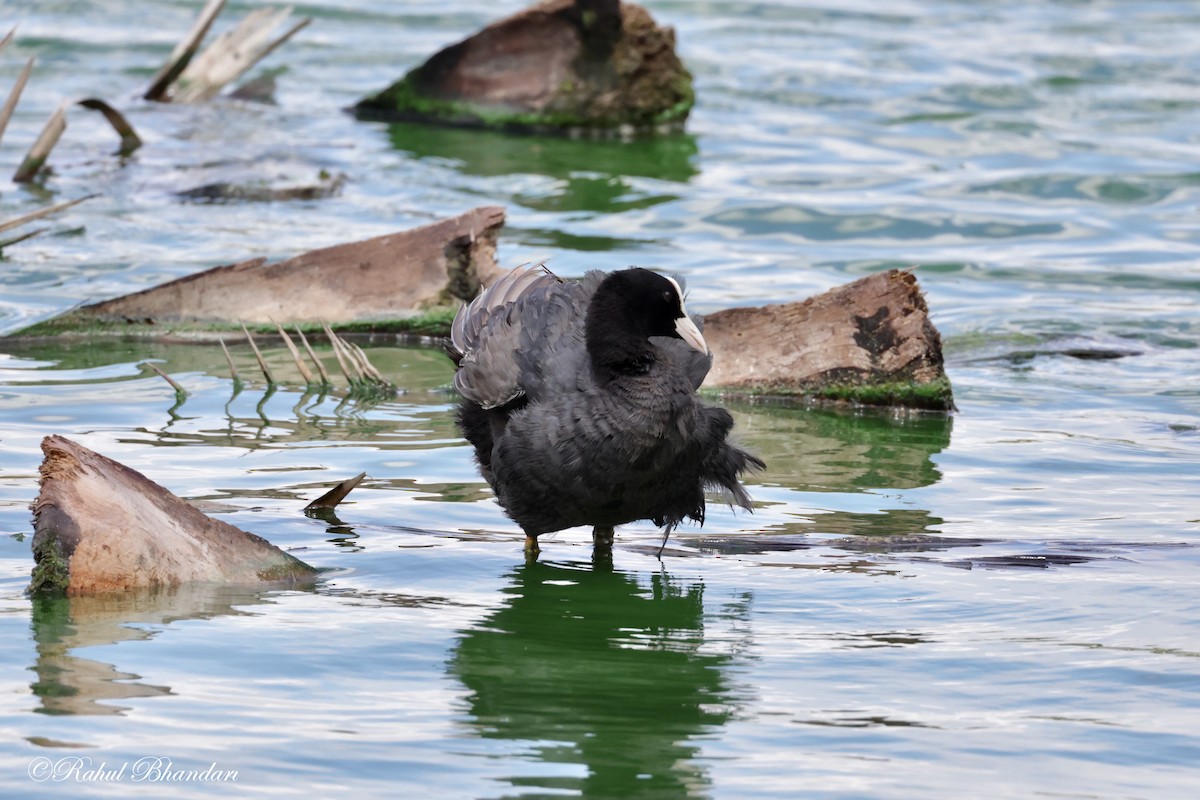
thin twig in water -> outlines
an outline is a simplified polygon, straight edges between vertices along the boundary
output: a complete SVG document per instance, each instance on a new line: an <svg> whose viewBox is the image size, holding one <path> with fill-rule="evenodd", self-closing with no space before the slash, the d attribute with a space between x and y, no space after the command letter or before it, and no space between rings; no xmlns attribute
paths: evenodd
<svg viewBox="0 0 1200 800"><path fill-rule="evenodd" d="M267 365L256 343L244 323L240 324L249 342L253 351L259 366L269 386L274 386L275 382L274 378Z"/></svg>
<svg viewBox="0 0 1200 800"><path fill-rule="evenodd" d="M332 385L329 376L322 362L318 358L301 329L297 326L295 330L310 358L316 367L321 377L322 385L327 386Z"/></svg>
<svg viewBox="0 0 1200 800"><path fill-rule="evenodd" d="M149 362L143 362L143 366L147 367L156 373L166 381L174 390L178 399L182 400L188 396L187 391L179 384L162 370L154 364Z"/></svg>
<svg viewBox="0 0 1200 800"><path fill-rule="evenodd" d="M315 384L314 377L311 372L304 363L298 349L290 337L280 324L275 323L278 331L292 356L297 367L306 385L311 385Z"/></svg>
<svg viewBox="0 0 1200 800"><path fill-rule="evenodd" d="M28 222L48 216L87 200L99 196L92 194L74 200L68 201L40 209L10 220L0 223L0 233L19 226Z"/></svg>
<svg viewBox="0 0 1200 800"><path fill-rule="evenodd" d="M236 386L242 382L225 343L222 337L218 337L218 339L228 364L233 382Z"/></svg>
<svg viewBox="0 0 1200 800"><path fill-rule="evenodd" d="M360 359L364 370L367 376L382 386L390 385L389 381L385 378L382 374L370 361L363 349L357 345L352 343L346 343Z"/></svg>
<svg viewBox="0 0 1200 800"><path fill-rule="evenodd" d="M347 365L347 361L343 355L340 345L340 341L329 325L323 323L324 330L331 343L333 350L335 356L341 369L347 380L352 387L357 384L358 380L351 373L351 371Z"/></svg>

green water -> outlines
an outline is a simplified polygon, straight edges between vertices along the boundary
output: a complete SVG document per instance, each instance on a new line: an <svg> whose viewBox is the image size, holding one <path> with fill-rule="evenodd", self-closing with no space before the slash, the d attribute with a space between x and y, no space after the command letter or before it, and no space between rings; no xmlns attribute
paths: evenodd
<svg viewBox="0 0 1200 800"><path fill-rule="evenodd" d="M452 423L451 366L441 353L379 338L363 344L401 393L377 402L303 391L282 347L266 348L281 387L267 391L244 344L232 349L246 387L236 391L219 348L142 342L0 342L0 755L0 795L299 797L1070 797L1191 799L1200 780L1200 499L1199 197L1200 15L1186 2L650 3L696 76L698 103L685 136L630 143L599 143L357 122L340 110L387 84L432 51L520 4L315 2L300 9L315 21L264 64L280 68L274 104L146 105L137 95L198 11L199 2L38 2L3 5L19 34L0 59L4 90L30 55L39 62L0 147L0 175L10 174L60 99L99 95L125 111L147 144L127 159L97 115L72 111L49 175L33 186L0 185L0 219L97 192L0 258L0 334L96 299L254 256L275 258L409 227L488 203L507 207L498 256L506 266L544 259L562 275L640 263L685 275L693 311L798 299L883 268L914 266L943 339L959 412L950 418L733 403L739 439L769 464L750 480L753 516L712 505L706 526L681 528L658 559L659 532L645 523L621 528L611 559L594 560L587 530L546 536L540 561L525 562L521 532L497 508ZM136 469L226 521L263 536L328 572L315 590L253 593L198 586L167 595L34 602L24 596L41 437L60 433ZM315 201L197 203L177 193L223 180L289 187L324 173L347 175L339 195ZM305 516L302 507L330 486L363 470L369 477L333 515ZM146 361L170 373L189 393L181 402ZM224 24L260 4L231 2Z"/></svg>

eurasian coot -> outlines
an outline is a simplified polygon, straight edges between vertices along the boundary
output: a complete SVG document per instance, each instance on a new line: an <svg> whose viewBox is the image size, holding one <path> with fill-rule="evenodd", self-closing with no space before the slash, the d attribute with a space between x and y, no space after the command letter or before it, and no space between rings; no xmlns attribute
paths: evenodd
<svg viewBox="0 0 1200 800"><path fill-rule="evenodd" d="M728 501L751 510L750 498L738 478L746 470L765 466L762 461L726 441L734 421L728 411L703 404L695 394L713 361L698 325L686 314L678 282L640 267L611 272L590 271L579 281L564 281L541 267L514 269L456 314L447 350L458 368L453 383L463 399L457 415L460 428L473 447L480 470L508 515L525 530L527 547L536 551L539 534L591 524L596 545L610 545L615 525L646 519L669 531L685 518L704 523L706 489L723 490Z"/></svg>

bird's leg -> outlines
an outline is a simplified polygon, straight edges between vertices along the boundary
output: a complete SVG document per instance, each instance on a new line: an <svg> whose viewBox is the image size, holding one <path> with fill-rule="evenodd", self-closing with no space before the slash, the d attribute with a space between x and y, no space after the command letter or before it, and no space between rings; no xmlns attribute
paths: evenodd
<svg viewBox="0 0 1200 800"><path fill-rule="evenodd" d="M536 535L527 534L525 539L524 550L527 557L535 560L540 550Z"/></svg>
<svg viewBox="0 0 1200 800"><path fill-rule="evenodd" d="M660 559L664 550L670 535L676 524L669 524L664 527L663 534L663 538L657 555Z"/></svg>
<svg viewBox="0 0 1200 800"><path fill-rule="evenodd" d="M594 526L593 531L593 541L594 549L611 549L614 538L614 528L611 526Z"/></svg>

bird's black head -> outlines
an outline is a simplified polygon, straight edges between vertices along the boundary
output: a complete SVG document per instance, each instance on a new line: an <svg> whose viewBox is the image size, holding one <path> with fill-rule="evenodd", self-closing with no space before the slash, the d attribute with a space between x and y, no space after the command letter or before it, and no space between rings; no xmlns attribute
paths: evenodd
<svg viewBox="0 0 1200 800"><path fill-rule="evenodd" d="M586 330L587 347L595 364L619 365L627 363L635 369L651 357L650 336L678 337L700 353L708 353L707 344L697 327L687 315L680 286L676 280L642 268L630 268L609 274L598 286L589 306Z"/></svg>

